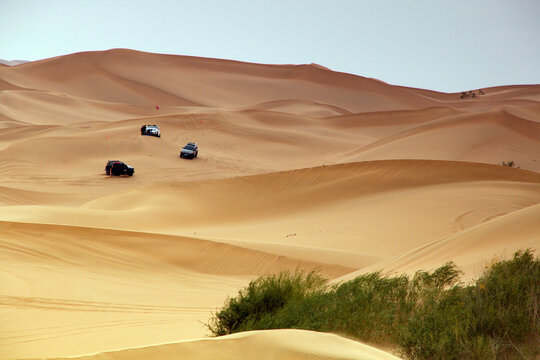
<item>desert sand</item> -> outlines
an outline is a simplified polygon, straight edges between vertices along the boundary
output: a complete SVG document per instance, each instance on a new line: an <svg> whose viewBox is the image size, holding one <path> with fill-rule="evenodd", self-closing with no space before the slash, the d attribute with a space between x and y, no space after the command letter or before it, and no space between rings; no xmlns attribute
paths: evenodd
<svg viewBox="0 0 540 360"><path fill-rule="evenodd" d="M0 359L84 357L90 359L156 359L179 358L204 359L392 359L393 355L336 335L297 330L258 331L211 339L204 325L225 300L260 275L298 269L316 270L335 283L371 271L398 274L433 269L451 260L463 269L465 281L476 278L488 263L510 257L516 249L540 249L540 85L516 85L475 90L475 97L395 86L373 79L335 72L318 65L270 65L119 50L80 53L0 68ZM108 177L104 173L105 162L116 158L136 168L134 177ZM179 159L180 148L188 141L196 141L200 148L198 159ZM139 135L142 124L159 124L162 138ZM514 161L515 167L501 166L502 161Z"/></svg>

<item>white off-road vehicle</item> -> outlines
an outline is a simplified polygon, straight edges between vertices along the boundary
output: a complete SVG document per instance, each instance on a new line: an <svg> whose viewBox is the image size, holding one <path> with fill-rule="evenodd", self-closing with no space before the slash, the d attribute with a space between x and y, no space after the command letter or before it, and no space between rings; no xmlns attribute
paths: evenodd
<svg viewBox="0 0 540 360"><path fill-rule="evenodd" d="M145 125L141 127L141 135L146 135L150 136L161 137L161 133L159 127L156 125Z"/></svg>

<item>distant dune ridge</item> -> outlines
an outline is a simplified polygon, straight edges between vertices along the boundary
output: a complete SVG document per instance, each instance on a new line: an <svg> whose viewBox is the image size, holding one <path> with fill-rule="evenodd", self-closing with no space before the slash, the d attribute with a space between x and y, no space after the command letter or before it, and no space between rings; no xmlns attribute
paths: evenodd
<svg viewBox="0 0 540 360"><path fill-rule="evenodd" d="M210 340L203 324L232 295L259 275L297 269L316 269L335 283L369 271L411 274L420 269L430 270L452 260L465 271L465 280L474 278L490 260L510 257L515 250L540 246L540 85L520 85L467 90L467 96L390 85L377 80L333 71L319 65L267 65L116 49L107 51L79 53L0 68L0 302L3 316L0 334L0 359L55 358L87 355L93 359L159 359L183 356L195 359L270 358L293 359L390 359L394 356L335 335L295 330L253 332ZM136 168L134 177L107 177L103 171L107 160L119 159ZM201 150L196 160L179 159L179 150L188 141L197 141ZM139 136L142 124L159 124L162 138Z"/></svg>
<svg viewBox="0 0 540 360"><path fill-rule="evenodd" d="M30 62L26 60L8 60L0 59L0 67L1 65L12 66L19 65L25 63Z"/></svg>

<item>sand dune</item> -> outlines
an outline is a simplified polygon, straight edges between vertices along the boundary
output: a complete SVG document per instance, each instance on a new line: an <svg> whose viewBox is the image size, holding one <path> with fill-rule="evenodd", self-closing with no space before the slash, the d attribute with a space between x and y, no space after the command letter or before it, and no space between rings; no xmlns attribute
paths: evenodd
<svg viewBox="0 0 540 360"><path fill-rule="evenodd" d="M224 301L257 276L287 269L317 269L335 283L369 271L410 274L420 269L430 270L451 259L464 269L466 280L476 277L487 262L511 256L516 249L540 247L540 85L508 86L475 90L475 98L390 85L375 79L334 72L319 65L265 65L214 59L144 53L122 49L80 53L12 66L0 66L0 302L1 306L0 357L5 359L80 356L117 359L185 357L202 358L307 358L385 359L391 356L334 335L288 330L239 334L220 339L203 339L208 333L203 324ZM110 178L103 173L106 160L119 159L136 168L134 177ZM200 147L199 157L192 161L178 158L181 145L196 140ZM142 124L158 124L162 130L162 138L139 136ZM500 166L511 159L520 169Z"/></svg>
<svg viewBox="0 0 540 360"><path fill-rule="evenodd" d="M385 109L402 106L403 101L396 96L392 102L379 92L387 86L374 80L336 73L310 65L290 66L279 66L252 64L220 60L150 54L118 49L105 52L82 53L30 63L7 69L2 78L21 87L66 93L95 100L137 104L186 105L199 105L208 107L252 105L269 101L287 99L310 99L314 101L326 99L332 104L358 110L376 107ZM393 90L404 98L424 103L424 99L397 88ZM334 91L333 87L340 89L346 96ZM363 95L363 101L358 103L358 96Z"/></svg>
<svg viewBox="0 0 540 360"><path fill-rule="evenodd" d="M485 163L500 163L499 159L513 159L524 168L538 170L538 139L540 135L540 122L531 120L514 115L504 107L495 111L444 117L409 127L373 142L352 152L348 159L352 161L392 158L396 158L397 154L402 158L410 159L422 158L424 154L429 153L433 159L471 161Z"/></svg>
<svg viewBox="0 0 540 360"><path fill-rule="evenodd" d="M155 110L148 107L116 104L73 97L60 93L41 91L15 90L4 90L1 94L0 100L3 104L2 111L3 116L14 121L20 121L21 125L67 125L81 123L111 121L127 119L134 117L153 115Z"/></svg>
<svg viewBox="0 0 540 360"><path fill-rule="evenodd" d="M326 262L360 268L368 263L358 261L394 256L428 241L460 231L495 217L538 203L540 199L540 177L535 173L502 167L453 162L415 161L381 161L329 166L261 175L209 181L155 184L104 196L77 208L57 206L13 206L0 209L0 217L8 221L27 222L138 231L194 237L268 251L267 245L271 244L276 254L288 256L313 261L311 250L318 254L327 251ZM377 219L382 210L388 216L385 227L377 226Z"/></svg>
<svg viewBox="0 0 540 360"><path fill-rule="evenodd" d="M362 269L334 280L335 282L346 281L360 274L379 271L385 274L407 274L411 276L419 270L431 270L440 266L448 261L452 261L464 272L463 281L475 279L481 276L483 271L496 261L512 258L514 251L528 249L537 250L540 242L540 225L538 221L540 217L540 206L537 204L503 215L496 216L461 232L447 236L424 245L391 260L373 264ZM460 220L471 214L465 214ZM486 249L490 250L486 254Z"/></svg>
<svg viewBox="0 0 540 360"><path fill-rule="evenodd" d="M82 359L175 359L179 357L197 359L264 359L336 359L389 360L398 358L366 345L330 334L325 334L299 330L272 330L270 331L257 331L231 335L216 339L208 339L166 344L156 346L110 352L80 357Z"/></svg>
<svg viewBox="0 0 540 360"><path fill-rule="evenodd" d="M197 239L142 233L62 226L21 223L0 222L0 280L2 287L0 298L3 317L0 345L2 358L69 356L156 343L202 337L208 333L202 323L208 320L215 309L221 306L227 295L234 293L257 274L299 269L311 270L319 267L325 276L334 277L348 273L352 270L343 266L309 262Z"/></svg>

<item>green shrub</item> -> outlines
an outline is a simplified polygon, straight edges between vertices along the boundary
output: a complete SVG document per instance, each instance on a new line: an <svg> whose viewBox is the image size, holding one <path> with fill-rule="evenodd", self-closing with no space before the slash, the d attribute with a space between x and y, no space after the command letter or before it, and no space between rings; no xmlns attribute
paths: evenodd
<svg viewBox="0 0 540 360"><path fill-rule="evenodd" d="M540 323L539 319L540 311L540 261L534 258L532 250L516 252L512 260L499 262L495 264L478 279L475 286L468 289L468 297L472 305L472 316L476 320L474 329L477 333L488 334L497 341L500 351L504 353L518 351L516 344L536 342L536 351L540 351Z"/></svg>
<svg viewBox="0 0 540 360"><path fill-rule="evenodd" d="M515 357L520 358L524 352L534 353L540 350L538 342L540 331L538 318L540 302L540 261L534 258L531 250L517 252L512 260L498 262L486 271L472 286L455 286L450 289L438 292L424 291L419 298L418 306L400 330L397 342L407 357L414 359L486 359Z"/></svg>
<svg viewBox="0 0 540 360"><path fill-rule="evenodd" d="M361 276L338 286L334 289L335 311L329 315L340 320L342 325L336 327L331 330L338 332L344 331L348 334L367 341L382 342L390 341L396 327L411 310L412 304L408 298L409 279L405 276L397 277L385 277L378 273Z"/></svg>
<svg viewBox="0 0 540 360"><path fill-rule="evenodd" d="M430 273L419 270L412 279L406 276L389 277L376 273L363 275L344 283L330 286L315 272L306 273L296 272L265 276L253 281L234 298L227 299L223 308L215 314L207 326L215 336L256 329L295 328L340 333L366 341L398 347L405 356L411 359L510 359L533 358L540 353L540 260L534 257L531 250L516 252L513 259L496 263L487 269L477 281L469 285L459 284L461 273L453 263L448 263Z"/></svg>
<svg viewBox="0 0 540 360"><path fill-rule="evenodd" d="M224 308L216 313L207 326L212 333L217 336L248 330L255 327L269 315L273 315L287 303L295 299L303 298L306 294L317 291L322 291L326 282L327 281L314 271L307 273L297 271L294 273L285 272L275 275L263 276L253 281L234 298L227 299Z"/></svg>

